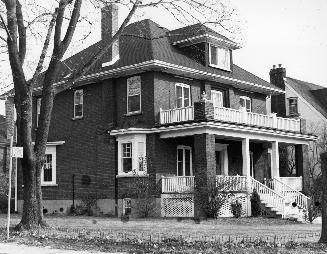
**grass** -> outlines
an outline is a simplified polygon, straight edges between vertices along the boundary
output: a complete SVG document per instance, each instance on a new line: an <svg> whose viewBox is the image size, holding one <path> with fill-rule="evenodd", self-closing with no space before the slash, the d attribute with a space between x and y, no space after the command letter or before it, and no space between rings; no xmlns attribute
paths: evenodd
<svg viewBox="0 0 327 254"><path fill-rule="evenodd" d="M199 224L195 224L193 220L159 219L132 219L126 224L115 218L89 217L69 217L47 216L46 219L51 228L27 233L12 233L13 241L34 245L49 246L73 249L87 249L107 251L127 251L135 253L173 253L177 252L182 253L215 253L219 252L224 253L308 253L312 250L316 253L327 253L327 249L320 245L307 244L306 242L317 242L322 225L312 224L305 224L277 219L255 218L225 218L203 221ZM282 246L276 242L272 243L274 236L287 239ZM6 216L0 215L0 225L5 228L6 222ZM17 214L12 217L12 226L18 223L20 218ZM296 238L296 242L288 241L297 235L302 235L306 237ZM164 236L163 240L158 242L155 238L159 236ZM4 230L0 236L3 241L5 235ZM217 239L225 239L225 240L217 242ZM270 236L270 240L265 240ZM296 247L297 252L293 252Z"/></svg>

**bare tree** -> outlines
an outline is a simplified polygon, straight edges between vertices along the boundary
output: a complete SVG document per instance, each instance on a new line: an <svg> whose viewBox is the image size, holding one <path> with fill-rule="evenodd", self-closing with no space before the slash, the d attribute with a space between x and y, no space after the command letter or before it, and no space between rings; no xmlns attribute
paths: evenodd
<svg viewBox="0 0 327 254"><path fill-rule="evenodd" d="M110 4L114 3L124 5L129 11L118 31L106 45L99 49L95 56L89 61L84 63L82 68L73 70L70 76L58 90L58 86L54 87L60 68L64 56L72 42L74 33L81 19L81 11L85 4L82 0L54 0L45 7L42 0L1 0L0 5L0 40L5 49L9 59L14 87L14 101L17 113L18 144L24 147L24 157L21 161L24 187L24 202L22 219L16 228L21 229L29 229L39 226L46 226L42 211L41 173L46 147L55 95L62 90L75 85L101 58L118 38L137 11L147 8L162 8L182 23L206 22L210 25L214 24L227 31L231 31L230 20L234 12L221 0L133 0L88 0L96 9L102 4ZM33 35L43 39L44 43L33 74L29 75L25 64L27 47ZM34 146L32 138L32 107L33 89L37 86L42 88L42 101ZM34 31L30 30L36 22L40 25ZM34 10L38 10L38 14L32 15ZM47 56L50 60L46 67ZM31 79L26 78L31 76Z"/></svg>

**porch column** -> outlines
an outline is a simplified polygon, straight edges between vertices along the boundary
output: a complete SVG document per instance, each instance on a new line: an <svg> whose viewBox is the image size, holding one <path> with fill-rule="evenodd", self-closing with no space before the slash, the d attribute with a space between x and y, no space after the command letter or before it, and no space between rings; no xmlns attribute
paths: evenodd
<svg viewBox="0 0 327 254"><path fill-rule="evenodd" d="M243 161L242 174L244 176L250 176L251 172L250 171L250 159L249 142L249 138L244 138L246 139L242 139L242 157Z"/></svg>
<svg viewBox="0 0 327 254"><path fill-rule="evenodd" d="M195 216L204 217L206 216L205 210L208 200L208 190L215 184L216 176L216 166L215 143L215 135L211 134L198 134L194 136L194 164L193 162L194 170L195 181L196 187L194 197L194 210Z"/></svg>
<svg viewBox="0 0 327 254"><path fill-rule="evenodd" d="M302 176L302 191L303 189L305 193L309 185L310 173L308 172L309 164L308 145L295 145L295 160L296 172L296 176L298 177Z"/></svg>
<svg viewBox="0 0 327 254"><path fill-rule="evenodd" d="M223 164L224 162L223 171L223 175L228 176L228 150L227 147L224 151L223 149L223 155L224 159Z"/></svg>
<svg viewBox="0 0 327 254"><path fill-rule="evenodd" d="M271 162L271 178L278 178L280 177L279 172L279 156L278 141L273 141L272 144Z"/></svg>

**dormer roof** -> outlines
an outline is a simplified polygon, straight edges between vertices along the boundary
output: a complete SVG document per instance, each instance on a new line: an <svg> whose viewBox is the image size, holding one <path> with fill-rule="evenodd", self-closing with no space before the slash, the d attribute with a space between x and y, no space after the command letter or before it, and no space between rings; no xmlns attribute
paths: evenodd
<svg viewBox="0 0 327 254"><path fill-rule="evenodd" d="M208 27L201 23L196 24L192 25L173 30L169 32L169 36L172 44L176 45L181 47L195 44L203 42L207 42L229 48L230 49L237 49L241 47L238 44L224 36L216 32L212 29Z"/></svg>

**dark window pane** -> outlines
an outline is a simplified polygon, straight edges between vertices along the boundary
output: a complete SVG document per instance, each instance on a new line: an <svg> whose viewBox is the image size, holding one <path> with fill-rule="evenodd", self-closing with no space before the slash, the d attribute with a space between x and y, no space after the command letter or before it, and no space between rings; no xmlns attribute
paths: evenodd
<svg viewBox="0 0 327 254"><path fill-rule="evenodd" d="M294 99L289 99L289 110L291 115L293 114L297 114L298 112L297 99L293 98Z"/></svg>
<svg viewBox="0 0 327 254"><path fill-rule="evenodd" d="M49 154L45 156L45 161L43 166L44 182L51 182L52 180L52 156L53 155Z"/></svg>
<svg viewBox="0 0 327 254"><path fill-rule="evenodd" d="M184 107L186 107L190 106L189 90L189 88L184 87L183 89L184 95Z"/></svg>
<svg viewBox="0 0 327 254"><path fill-rule="evenodd" d="M213 46L211 46L211 64L217 65L217 48Z"/></svg>
<svg viewBox="0 0 327 254"><path fill-rule="evenodd" d="M83 116L83 105L82 104L78 104L76 105L75 106L75 117L79 117Z"/></svg>
<svg viewBox="0 0 327 254"><path fill-rule="evenodd" d="M178 176L183 176L183 151L182 149L178 149L177 160L178 164L177 162L177 168L178 166L177 172Z"/></svg>
<svg viewBox="0 0 327 254"><path fill-rule="evenodd" d="M135 112L140 111L140 95L135 95L133 96L129 96L128 99L128 112Z"/></svg>
<svg viewBox="0 0 327 254"><path fill-rule="evenodd" d="M183 100L182 91L182 87L180 86L176 86L176 96L177 100L176 107L179 108L183 107Z"/></svg>
<svg viewBox="0 0 327 254"><path fill-rule="evenodd" d="M189 176L191 175L190 171L191 173L190 162L190 150L185 150L185 176Z"/></svg>
<svg viewBox="0 0 327 254"><path fill-rule="evenodd" d="M132 158L123 158L123 172L127 173L128 172L132 171Z"/></svg>

